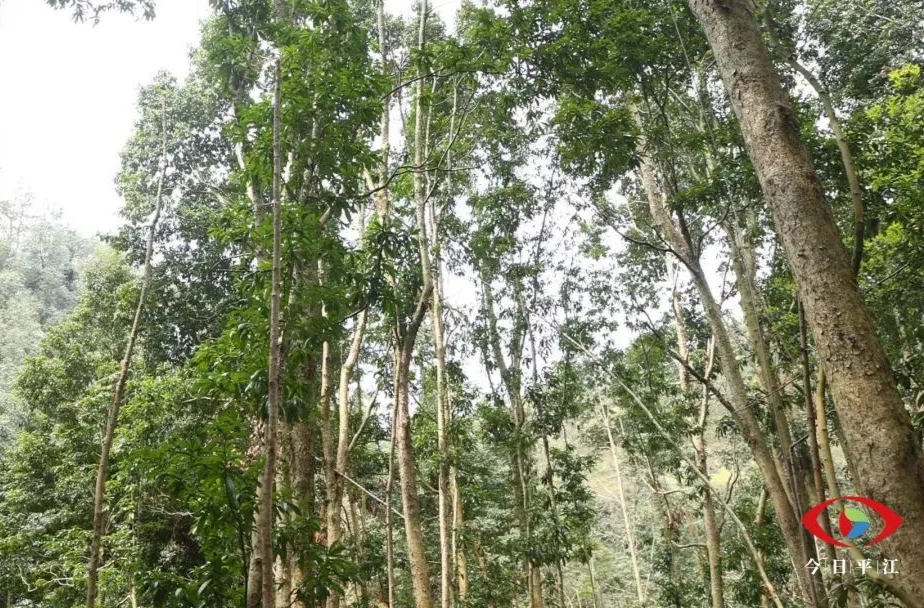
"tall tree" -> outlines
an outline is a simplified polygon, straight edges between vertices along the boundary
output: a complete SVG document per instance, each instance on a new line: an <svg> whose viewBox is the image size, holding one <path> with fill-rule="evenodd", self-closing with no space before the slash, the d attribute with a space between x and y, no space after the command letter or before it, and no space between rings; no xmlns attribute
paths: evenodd
<svg viewBox="0 0 924 608"><path fill-rule="evenodd" d="M165 177L168 170L168 139L166 91L161 91L161 136L159 172L156 181L156 190L154 194L154 209L149 228L140 289L131 328L126 339L125 351L120 366L120 370L115 382L111 404L101 442L100 456L95 485L93 508L93 527L87 576L87 608L97 607L98 589L98 573L102 556L103 529L106 485L109 472L109 462L111 449L124 399L136 343L141 329L141 322L151 280L153 256L158 224L164 204L164 187Z"/></svg>
<svg viewBox="0 0 924 608"><path fill-rule="evenodd" d="M821 362L829 376L837 410L842 421L847 453L860 476L857 483L865 494L898 510L906 522L886 544L887 551L908 565L900 575L900 585L915 596L923 596L924 548L916 540L924 531L924 464L920 446L895 385L889 364L858 289L845 250L787 98L750 7L744 1L715 2L708 0L690 0L689 5L706 32L764 193L769 202L818 347ZM892 472L883 477L883 468Z"/></svg>

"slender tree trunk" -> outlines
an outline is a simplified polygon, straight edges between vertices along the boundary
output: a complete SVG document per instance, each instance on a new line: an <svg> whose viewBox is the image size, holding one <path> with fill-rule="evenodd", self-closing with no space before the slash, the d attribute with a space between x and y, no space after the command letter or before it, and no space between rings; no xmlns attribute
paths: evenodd
<svg viewBox="0 0 924 608"><path fill-rule="evenodd" d="M340 540L342 532L340 513L340 508L343 498L343 483L342 476L347 473L349 457L349 446L351 440L349 418L349 386L360 355L366 322L366 312L362 311L358 316L352 332L349 350L346 358L341 367L338 391L338 420L339 424L334 477L330 501L331 508L328 514L328 547ZM336 608L339 603L335 601L332 608ZM333 594L331 601L337 595Z"/></svg>
<svg viewBox="0 0 924 608"><path fill-rule="evenodd" d="M521 438L526 419L525 410L521 393L522 359L521 355L527 322L521 298L516 297L517 307L516 318L509 347L510 359L509 364L502 349L494 297L490 279L482 270L481 277L484 309L488 324L488 340L505 389L508 396L517 437ZM513 468L522 541L528 548L532 543L530 516L530 496L528 478L527 458L519 439L513 453ZM530 608L540 608L544 605L541 586L541 571L529 555L524 555L524 574ZM514 290L519 292L519 287L515 285Z"/></svg>
<svg viewBox="0 0 924 608"><path fill-rule="evenodd" d="M591 557L588 564L593 603L593 608L600 608L600 598L596 578L596 574L593 555Z"/></svg>
<svg viewBox="0 0 924 608"><path fill-rule="evenodd" d="M427 194L424 171L425 160L424 151L426 145L424 131L424 80L420 77L417 82L415 103L416 109L414 136L414 162L416 169L413 179L421 267L422 285L418 302L411 318L403 327L396 328L397 362L395 373L395 397L398 409L397 426L397 462L401 485L401 494L411 576L416 608L433 608L431 582L423 535L411 434L409 408L410 366L418 332L430 305L433 287L426 219ZM425 32L428 10L427 0L420 3L418 49L422 54L425 46ZM418 70L418 76L422 76L422 65Z"/></svg>
<svg viewBox="0 0 924 608"><path fill-rule="evenodd" d="M636 541L622 480L622 476L616 444L612 431L608 409L605 403L601 403L600 408L601 415L608 438L611 460L616 480L616 488L623 520L633 577L635 584L637 598L640 606L646 606L646 594L642 583L636 546Z"/></svg>
<svg viewBox="0 0 924 608"><path fill-rule="evenodd" d="M167 133L166 100L162 100L161 141L161 151L160 168L155 197L155 209L149 228L141 284L132 324L126 343L125 351L120 366L120 371L114 387L112 400L101 444L100 459L97 471L94 493L93 524L88 572L87 595L86 604L88 608L95 608L97 604L98 588L98 575L102 554L103 525L106 485L108 477L110 454L130 372L131 361L140 330L141 321L151 280L153 251L157 228L162 211L164 198L164 184L167 167Z"/></svg>
<svg viewBox="0 0 924 608"><path fill-rule="evenodd" d="M713 608L725 608L724 587L722 573L721 538L716 516L714 500L711 492L703 491L703 512L707 554L709 569L711 601ZM697 466L705 477L709 478L706 432L709 410L709 393L708 388L704 386L701 399L698 426L699 430L698 434L694 439L694 447ZM707 350L707 363L703 377L710 378L714 364L714 341L710 341Z"/></svg>
<svg viewBox="0 0 924 608"><path fill-rule="evenodd" d="M259 525L255 525L251 533L251 551L248 571L246 599L246 604L247 608L259 608L261 604L263 595L263 587L262 583L263 577L263 550L262 539L263 539ZM262 486L258 485L256 493L256 499L258 505L262 504ZM257 520L259 520L259 511L257 515Z"/></svg>
<svg viewBox="0 0 924 608"><path fill-rule="evenodd" d="M794 563L804 598L808 602L812 602L813 581L804 566L805 551L801 530L779 470L777 463L763 436L757 418L748 401L746 387L738 365L737 356L724 321L721 309L712 292L700 263L698 255L677 228L667 210L665 201L656 180L654 166L644 138L640 138L637 147L640 158L640 172L652 217L675 253L689 270L695 287L703 304L730 393L731 413L755 459L776 511L783 535ZM642 126L641 119L636 112L636 121Z"/></svg>
<svg viewBox="0 0 924 608"><path fill-rule="evenodd" d="M903 565L895 583L914 597L924 597L924 494L924 465L921 448L895 385L887 359L853 277L853 273L820 182L814 170L791 105L784 92L749 6L745 0L689 0L689 5L704 28L743 132L745 143L765 195L768 200L812 329L822 365L828 373L850 458L859 474L858 486L865 495L887 504L903 516L905 523L883 544L886 555L900 560Z"/></svg>
<svg viewBox="0 0 924 608"><path fill-rule="evenodd" d="M728 230L728 241L731 253L732 266L735 273L741 308L749 341L754 352L759 378L767 394L767 398L773 417L779 445L778 456L781 463L781 476L787 484L790 500L795 508L798 501L794 481L789 474L792 468L792 456L790 450L793 442L782 396L782 389L771 359L770 350L761 327L758 297L751 272L745 261L746 251L749 247L737 226L731 225Z"/></svg>
<svg viewBox="0 0 924 608"><path fill-rule="evenodd" d="M781 477L787 485L790 502L796 515L806 512L809 507L804 485L801 481L805 473L792 452L793 441L782 393L782 388L771 358L770 349L760 323L760 306L751 266L746 262L754 257L749 244L736 225L732 224L727 231L732 263L736 277L740 303L745 322L746 331L756 359L759 378L767 394L767 399L773 414L779 447L779 457L781 464ZM814 601L820 606L826 606L826 590L819 570L812 576ZM808 533L800 528L805 562L817 557L814 541Z"/></svg>
<svg viewBox="0 0 924 608"><path fill-rule="evenodd" d="M396 441L399 412L398 400L396 395L392 415L392 419L388 466L388 475L386 483L386 504L385 508L386 528L386 546L388 601L388 608L396 608L396 599L394 552L394 526L393 503L394 490ZM397 367L398 354L395 353L395 366Z"/></svg>
<svg viewBox="0 0 924 608"><path fill-rule="evenodd" d="M462 541L464 534L464 507L457 473L454 469L450 476L453 499L453 516L454 520L453 531L453 552L455 556L458 597L459 603L464 605L468 592L468 573L466 556Z"/></svg>
<svg viewBox="0 0 924 608"><path fill-rule="evenodd" d="M554 481L554 469L552 461L549 441L547 435L543 433L542 441L543 445L543 451L546 462L547 469L546 474L546 481L549 499L549 503L554 526L560 527ZM565 596L563 574L561 561L557 559L555 563L556 569L556 592L558 596L558 602L559 606L564 606L565 602ZM541 411L536 413L541 417Z"/></svg>
<svg viewBox="0 0 924 608"><path fill-rule="evenodd" d="M273 112L273 176L272 199L273 229L272 278L270 309L267 417L264 442L265 462L261 482L258 522L262 553L262 608L274 608L275 591L274 586L274 556L273 537L274 517L273 498L277 453L277 428L280 408L281 388L281 366L282 338L281 331L282 247L281 243L282 225L281 194L282 166L281 141L281 60L277 59L275 65Z"/></svg>
<svg viewBox="0 0 924 608"><path fill-rule="evenodd" d="M825 489L817 431L817 420L811 385L811 376L807 335L807 329L804 316L804 310L800 301L799 306L800 340L801 358L803 377L803 389L806 415L807 439L812 466L812 483L814 488L816 504L822 502L826 499ZM826 510L821 519L821 527L827 534L831 535L831 524ZM832 561L836 558L836 551L830 544L823 543L827 558Z"/></svg>
<svg viewBox="0 0 924 608"><path fill-rule="evenodd" d="M438 505L441 577L441 608L451 608L453 601L453 589L454 527L453 507L454 501L450 486L457 487L454 477L456 468L451 465L451 448L449 440L451 417L450 399L446 378L446 337L444 328L441 234L441 212L435 203L431 205L432 238L434 245L433 274L432 281L434 288L431 317L435 353L436 375L437 438L439 458ZM458 93L456 86L453 93L453 104L450 119L449 137L450 141L454 138ZM451 175L452 167L451 148L446 151L447 175Z"/></svg>
<svg viewBox="0 0 924 608"><path fill-rule="evenodd" d="M709 569L711 599L713 608L724 608L724 585L722 576L720 531L717 522L712 492L703 489L703 506L704 528ZM677 284L676 260L669 254L665 254L670 280L672 284L672 307L675 331L680 359L678 363L678 377L681 390L685 392L689 389L689 373L686 366L689 361L689 347L687 343L687 334ZM709 408L709 388L703 385L698 424L699 432L693 439L696 465L705 477L709 477L706 443L706 430ZM703 376L708 380L712 375L715 358L715 341L710 339L707 347L706 366Z"/></svg>
<svg viewBox="0 0 924 608"><path fill-rule="evenodd" d="M709 479L699 469L694 462L687 458L675 440L662 425L648 406L628 384L618 375L611 371L607 375L613 379L617 384L633 401L645 415L666 443L676 449L682 462L689 468L708 491L714 492ZM763 561L753 541L748 528L729 505L720 498L716 498L718 503L737 526L744 542L755 561L755 565L768 596L776 608L783 608L782 602L763 565ZM592 359L597 357L584 345L566 333L562 332L561 336Z"/></svg>

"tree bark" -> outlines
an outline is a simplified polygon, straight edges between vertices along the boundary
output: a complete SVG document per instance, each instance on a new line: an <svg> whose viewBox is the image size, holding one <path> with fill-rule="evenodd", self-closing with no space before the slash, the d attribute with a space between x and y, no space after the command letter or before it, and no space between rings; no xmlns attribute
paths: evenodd
<svg viewBox="0 0 924 608"><path fill-rule="evenodd" d="M275 66L273 109L273 181L272 192L273 238L270 310L267 417L264 442L265 460L261 483L258 523L262 553L262 608L273 608L275 599L273 534L274 522L273 496L277 454L277 428L280 408L281 390L281 358L282 346L281 323L281 304L282 274L281 266L282 246L281 242L282 224L281 199L282 163L281 146L281 59L276 59Z"/></svg>
<svg viewBox="0 0 924 608"><path fill-rule="evenodd" d="M889 505L906 521L883 545L886 555L900 560L903 566L895 583L914 597L924 597L924 494L924 465L921 448L898 392L887 359L853 277L853 273L820 182L814 170L795 117L748 4L745 0L688 0L691 9L704 28L743 133L745 143L765 195L769 203L818 347L819 357L828 375L850 458L859 475L858 486L865 495Z"/></svg>
<svg viewBox="0 0 924 608"><path fill-rule="evenodd" d="M468 592L468 572L465 552L462 541L464 533L464 508L460 486L457 473L454 469L450 475L451 487L453 498L453 536L452 541L455 558L458 595L459 603L464 605Z"/></svg>
<svg viewBox="0 0 924 608"><path fill-rule="evenodd" d="M605 403L601 403L600 408L601 415L607 435L613 468L616 479L616 488L627 539L627 543L637 598L640 606L644 606L646 602L646 594L642 583L636 547L635 536L622 481L621 467L619 462L617 448L612 431L608 409Z"/></svg>
<svg viewBox="0 0 924 608"><path fill-rule="evenodd" d="M86 604L87 608L95 608L97 604L98 588L98 572L101 560L103 531L103 515L110 454L130 372L131 362L140 329L141 320L151 280L153 251L157 228L162 211L164 198L164 184L167 167L167 133L166 100L162 100L161 141L160 169L155 197L155 209L149 228L141 284L132 324L126 343L125 351L120 366L120 371L114 387L112 400L101 444L100 460L98 466L94 492L93 524L88 572L87 595Z"/></svg>
<svg viewBox="0 0 924 608"><path fill-rule="evenodd" d="M385 524L386 528L386 568L388 599L388 608L396 608L395 568L394 563L394 526L393 503L394 491L396 442L399 408L396 394L392 414L392 418L388 465L388 474L386 484ZM394 359L397 368L397 352Z"/></svg>
<svg viewBox="0 0 924 608"><path fill-rule="evenodd" d="M711 492L703 491L703 512L707 554L709 568L711 601L713 608L725 608L724 587L722 573L721 538L716 516L714 500ZM708 388L703 386L698 424L698 434L694 439L694 447L697 466L705 477L709 477L706 431L709 409L709 393ZM710 378L714 364L714 341L710 341L707 351L707 363L703 377Z"/></svg>
<svg viewBox="0 0 924 608"><path fill-rule="evenodd" d="M768 5L764 12L768 35L773 45L786 55L786 61L789 66L803 77L818 97L835 139L849 186L854 213L854 224L853 247L851 258L851 266L854 276L858 275L861 269L865 236L866 209L859 177L851 150L840 120L837 115L831 95L818 78L804 65L799 61L794 51L788 54L776 36L776 25L773 20L771 9Z"/></svg>
<svg viewBox="0 0 924 608"><path fill-rule="evenodd" d="M722 315L721 307L712 293L696 252L677 228L667 209L665 200L656 180L654 165L644 138L640 138L637 144L642 184L648 199L650 211L655 223L675 253L688 269L703 305L729 389L732 415L755 459L774 506L786 544L792 557L805 601L811 602L813 585L811 578L804 567L805 549L802 539L801 529L791 503L777 463L763 436L756 416L748 400L746 387L738 365L737 356ZM641 127L641 119L636 112L636 120Z"/></svg>
<svg viewBox="0 0 924 608"><path fill-rule="evenodd" d="M417 305L409 321L396 329L397 363L395 373L395 397L397 405L397 462L401 485L401 494L409 562L416 608L433 608L431 582L423 535L411 434L409 409L410 367L417 335L431 302L433 288L426 220L426 206L428 195L425 182L424 167L424 149L426 145L424 131L424 81L421 77L423 69L419 66L415 100L414 161L416 169L413 178L413 185L421 268L422 284ZM425 33L429 4L424 0L420 3L418 42L418 50L422 53L425 46Z"/></svg>

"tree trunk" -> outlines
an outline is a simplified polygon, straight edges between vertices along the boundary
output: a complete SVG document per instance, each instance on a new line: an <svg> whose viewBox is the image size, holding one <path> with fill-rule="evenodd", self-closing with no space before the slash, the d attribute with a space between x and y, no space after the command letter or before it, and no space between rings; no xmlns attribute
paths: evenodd
<svg viewBox="0 0 924 608"><path fill-rule="evenodd" d="M434 290L431 317L435 356L436 378L437 437L439 462L438 483L438 516L439 520L441 608L452 608L453 599L454 543L454 524L453 509L455 502L451 487L458 489L454 480L455 467L451 465L451 449L449 440L451 420L451 409L446 377L446 360L447 340L444 329L441 230L442 214L434 203L431 207L432 238L434 252L432 281ZM452 141L455 135L455 124L458 96L458 87L454 87L448 139ZM446 150L447 175L451 175L452 167L451 149Z"/></svg>
<svg viewBox="0 0 924 608"><path fill-rule="evenodd" d="M388 608L396 608L396 599L394 553L394 518L393 499L394 493L396 441L399 412L397 396L396 394L391 421L391 432L388 465L388 474L386 484L386 503L385 507L386 529L386 571L388 591ZM396 368L398 356L396 352L394 359Z"/></svg>
<svg viewBox="0 0 924 608"><path fill-rule="evenodd" d="M272 199L273 228L272 279L270 309L267 417L264 442L265 460L261 483L258 523L262 552L262 608L273 608L275 600L273 534L274 521L273 492L276 471L277 445L277 427L280 409L281 389L281 358L282 346L281 323L281 304L282 274L281 267L282 245L281 241L282 225L281 194L282 168L281 145L281 60L277 59L275 65L273 112L273 176Z"/></svg>
<svg viewBox="0 0 924 608"><path fill-rule="evenodd" d="M711 602L713 608L725 608L724 591L724 585L722 574L721 538L716 516L714 500L711 491L703 490L703 508L704 528L709 569ZM699 433L694 438L694 447L697 467L705 477L709 478L706 432L709 410L709 393L708 388L703 386L698 424ZM710 341L707 351L707 361L704 377L710 378L714 364L714 341Z"/></svg>
<svg viewBox="0 0 924 608"><path fill-rule="evenodd" d="M88 572L87 595L86 604L88 608L95 608L97 603L98 587L98 573L102 555L103 515L110 454L130 372L131 360L140 330L141 319L151 281L153 252L157 229L163 206L165 176L167 168L167 119L166 100L162 100L161 149L160 169L155 197L155 209L149 228L141 284L132 324L126 343L125 351L120 366L120 371L114 387L112 401L101 444L100 460L98 466L94 492L93 524Z"/></svg>
<svg viewBox="0 0 924 608"><path fill-rule="evenodd" d="M731 396L732 415L755 459L774 506L784 538L793 560L805 601L812 602L813 581L804 566L805 550L802 538L801 527L795 514L775 459L763 436L756 416L748 400L746 387L738 365L737 356L722 315L721 307L712 293L697 254L677 228L667 210L665 201L656 180L654 166L644 138L640 138L636 147L640 157L640 173L653 219L676 254L688 269L704 308ZM641 127L641 119L636 112L636 120Z"/></svg>
<svg viewBox="0 0 924 608"><path fill-rule="evenodd" d="M483 297L483 305L488 324L488 341L510 403L512 417L517 437L521 437L526 418L521 389L522 370L521 365L521 356L527 324L525 312L522 308L522 298L516 297L517 311L509 348L510 358L509 364L502 349L494 298L490 278L481 272L481 278ZM517 507L521 528L521 539L526 547L530 547L532 543L531 528L529 514L530 510L529 473L527 457L518 439L514 451L512 465L517 496ZM544 605L541 588L541 571L528 554L524 558L524 572L530 608L540 608ZM518 291L519 287L515 285L514 290Z"/></svg>
<svg viewBox="0 0 924 608"><path fill-rule="evenodd" d="M426 221L426 203L428 198L423 171L425 142L424 127L424 80L420 77L417 82L415 103L416 109L414 136L414 163L418 170L414 172L413 185L420 254L422 285L416 308L411 319L401 327L396 327L396 347L398 351L395 374L395 397L397 405L396 433L398 470L401 483L401 494L411 576L416 608L433 608L432 590L423 534L410 426L409 401L410 379L410 366L418 332L429 307L433 289ZM420 5L418 43L418 49L422 54L425 44L425 32L428 10L427 1L423 0ZM418 77L422 72L422 66L418 67Z"/></svg>
<svg viewBox="0 0 924 608"><path fill-rule="evenodd" d="M851 266L854 276L858 275L861 268L864 249L866 210L858 174L852 153L841 123L838 117L830 94L818 78L798 60L795 53L786 53L776 36L776 26L773 20L771 8L767 7L764 12L769 37L772 43L786 55L787 64L804 78L817 95L835 138L850 191L854 213L853 251L851 258Z"/></svg>
<svg viewBox="0 0 924 608"><path fill-rule="evenodd" d="M464 508L461 491L456 471L452 470L450 477L453 500L453 552L455 556L458 597L459 603L464 605L468 592L468 572L465 552L462 541L464 533Z"/></svg>
<svg viewBox="0 0 924 608"><path fill-rule="evenodd" d="M924 494L924 465L921 448L895 385L887 359L853 277L848 258L792 110L748 4L743 0L689 0L689 5L704 28L743 133L745 143L765 195L768 200L812 328L821 361L829 377L850 458L859 474L858 486L866 496L890 505L906 522L882 545L887 556L901 560L903 567L895 583L914 597L924 597Z"/></svg>
<svg viewBox="0 0 924 608"><path fill-rule="evenodd" d="M630 560L639 606L646 606L646 594L641 579L634 532L622 481L621 467L619 461L616 445L612 431L608 409L605 403L601 403L600 407L601 415L608 438L611 460L616 480L616 488L623 520L623 525L625 529Z"/></svg>
<svg viewBox="0 0 924 608"><path fill-rule="evenodd" d="M411 351L401 352L396 378L396 397L398 406L397 431L397 462L401 485L401 494L409 563L416 608L433 608L432 591L430 585L430 577L422 528L422 522L417 487L415 462L413 454L408 405L409 397L409 369L411 361Z"/></svg>
<svg viewBox="0 0 924 608"><path fill-rule="evenodd" d="M799 301L799 322L801 361L803 376L803 389L805 406L808 450L811 462L811 478L814 491L814 503L818 504L826 500L825 486L823 477L817 430L817 420L813 395L811 388L811 377L807 331L803 306ZM837 557L837 552L835 548L827 543L821 543L826 558L832 563ZM830 536L832 530L828 512L826 509L821 516L821 527ZM856 593L851 589L848 593L848 608L854 608L857 604Z"/></svg>
<svg viewBox="0 0 924 608"><path fill-rule="evenodd" d="M779 458L782 465L781 477L786 484L792 508L797 516L805 512L810 507L802 480L805 473L800 465L801 460L793 457L793 441L782 393L782 388L771 358L770 349L760 323L759 299L754 281L753 268L747 261L754 258L749 244L737 225L733 223L728 228L728 240L731 253L732 266L735 272L740 304L744 318L746 330L757 364L758 375L766 393L774 419L779 447ZM826 593L820 569L812 577L815 602L821 606L826 606ZM816 547L812 538L806 531L800 529L804 550L804 561L817 557Z"/></svg>
<svg viewBox="0 0 924 608"><path fill-rule="evenodd" d="M672 436L662 425L648 406L628 384L616 373L611 371L607 373L643 412L665 442L676 450L681 460L694 474L708 491L714 492L709 479L699 469L694 462L687 458L680 447ZM763 562L750 534L748 528L729 505L722 498L717 498L718 503L737 526L744 542L755 561L756 568L769 598L777 608L784 608L777 592L764 567ZM579 342L566 333L562 332L562 337L590 357L595 358L592 352ZM726 399L720 398L724 403Z"/></svg>
<svg viewBox="0 0 924 608"><path fill-rule="evenodd" d="M596 579L596 574L593 556L592 555L588 563L593 604L593 608L600 608L600 599Z"/></svg>

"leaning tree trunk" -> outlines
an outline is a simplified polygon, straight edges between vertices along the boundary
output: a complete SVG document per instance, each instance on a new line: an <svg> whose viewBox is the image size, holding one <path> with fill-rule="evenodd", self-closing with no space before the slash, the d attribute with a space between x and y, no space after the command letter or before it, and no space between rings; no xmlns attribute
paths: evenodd
<svg viewBox="0 0 924 608"><path fill-rule="evenodd" d="M609 413L606 403L602 402L599 409L607 436L613 470L615 475L616 489L623 521L622 522L625 530L630 561L637 598L640 606L644 606L646 602L646 592L642 583L637 554L635 534L625 494L617 448L611 426Z"/></svg>
<svg viewBox="0 0 924 608"><path fill-rule="evenodd" d="M799 523L789 498L778 464L762 433L758 420L748 401L745 383L738 365L737 355L733 345L719 305L708 283L697 253L675 224L667 208L664 196L656 180L654 163L644 138L640 138L637 145L640 161L639 168L650 211L655 223L676 254L688 269L705 311L719 357L723 374L727 381L730 397L730 411L757 464L773 504L787 547L796 567L797 576L805 601L814 607L813 582L807 570L798 566L805 564L805 548ZM636 112L635 117L638 124L642 125L641 119Z"/></svg>
<svg viewBox="0 0 924 608"><path fill-rule="evenodd" d="M859 475L858 486L865 495L889 505L906 521L883 545L887 556L901 560L902 568L896 579L897 585L916 597L924 597L924 494L924 463L920 446L898 392L885 353L860 294L824 192L799 131L799 126L747 1L743 0L689 0L690 7L704 28L742 130L745 142L765 196L769 203L817 344L821 362L827 372L843 429L846 450Z"/></svg>
<svg viewBox="0 0 924 608"><path fill-rule="evenodd" d="M162 210L164 197L164 184L167 167L167 150L166 101L162 102L161 147L160 171L155 198L155 209L149 229L141 285L132 325L128 336L119 374L114 388L112 401L102 440L94 494L93 523L90 557L88 567L87 597L86 602L87 608L96 608L98 592L98 572L101 560L103 528L103 514L110 453L130 371L131 360L140 330L140 325L151 280L153 251L157 228Z"/></svg>

